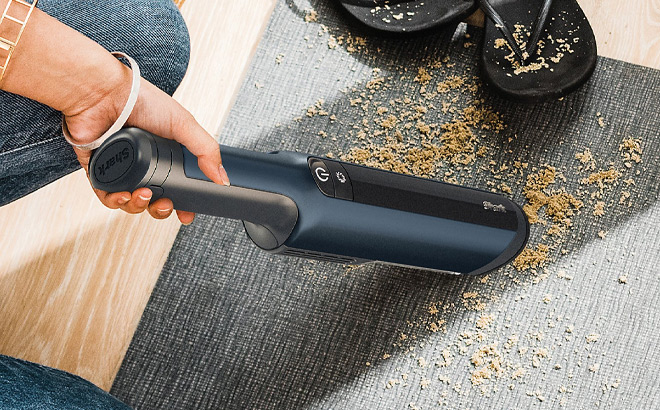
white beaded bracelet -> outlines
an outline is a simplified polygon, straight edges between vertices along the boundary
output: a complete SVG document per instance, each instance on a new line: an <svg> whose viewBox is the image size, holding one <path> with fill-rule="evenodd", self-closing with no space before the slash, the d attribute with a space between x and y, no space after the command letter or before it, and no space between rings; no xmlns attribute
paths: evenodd
<svg viewBox="0 0 660 410"><path fill-rule="evenodd" d="M63 114L62 118L62 130L65 140L74 147L83 150L93 150L99 147L104 141L123 127L131 114L138 98L140 87L140 70L138 64L134 59L122 52L112 52L111 54L117 58L122 57L126 59L129 63L132 71L132 81L131 90L127 101L120 115L113 125L101 136L89 144L77 144L73 142Z"/></svg>

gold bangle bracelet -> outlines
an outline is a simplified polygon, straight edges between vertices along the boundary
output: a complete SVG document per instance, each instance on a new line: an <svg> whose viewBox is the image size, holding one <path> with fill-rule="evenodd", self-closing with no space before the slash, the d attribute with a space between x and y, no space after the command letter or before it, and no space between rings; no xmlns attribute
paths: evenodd
<svg viewBox="0 0 660 410"><path fill-rule="evenodd" d="M2 81L13 53L19 41L27 23L33 11L37 4L38 0L34 0L31 4L22 0L9 0L0 18L0 33L7 33L0 36L0 81Z"/></svg>

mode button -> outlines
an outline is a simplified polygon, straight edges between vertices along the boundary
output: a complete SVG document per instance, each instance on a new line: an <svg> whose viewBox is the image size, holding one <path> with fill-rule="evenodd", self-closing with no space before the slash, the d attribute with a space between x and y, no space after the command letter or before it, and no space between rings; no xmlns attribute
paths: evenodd
<svg viewBox="0 0 660 410"><path fill-rule="evenodd" d="M335 198L347 200L353 200L353 193L352 184L348 174L343 166L339 162L331 161L326 161L332 178L334 182L335 194Z"/></svg>
<svg viewBox="0 0 660 410"><path fill-rule="evenodd" d="M335 197L335 190L332 177L329 169L325 162L319 159L315 158L309 158L308 163L309 167L316 184L321 192L325 195L331 197Z"/></svg>

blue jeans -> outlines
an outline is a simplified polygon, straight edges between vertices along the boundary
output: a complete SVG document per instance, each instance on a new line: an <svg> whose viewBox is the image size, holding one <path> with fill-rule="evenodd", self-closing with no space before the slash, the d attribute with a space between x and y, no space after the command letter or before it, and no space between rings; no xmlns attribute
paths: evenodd
<svg viewBox="0 0 660 410"><path fill-rule="evenodd" d="M92 409L124 410L131 409L129 407L91 383L79 377L66 372L13 358L0 355L0 409L49 409L69 409L73 410Z"/></svg>
<svg viewBox="0 0 660 410"><path fill-rule="evenodd" d="M133 57L140 65L142 76L169 94L173 93L183 78L188 64L190 47L188 33L181 15L171 0L40 0L39 8L62 22L86 35L111 51L122 51ZM2 112L0 116L0 206L11 202L36 190L80 168L72 150L61 135L61 114L48 107L17 95L0 91L0 105ZM0 409L127 409L128 407L89 382L65 372L16 359L0 355ZM66 45L62 45L62 52L66 52Z"/></svg>

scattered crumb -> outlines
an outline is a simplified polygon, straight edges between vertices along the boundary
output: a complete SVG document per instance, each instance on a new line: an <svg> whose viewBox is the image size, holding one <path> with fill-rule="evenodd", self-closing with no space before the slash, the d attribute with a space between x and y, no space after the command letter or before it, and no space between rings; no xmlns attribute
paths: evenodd
<svg viewBox="0 0 660 410"><path fill-rule="evenodd" d="M595 172L591 174L580 182L587 184L596 184L599 188L603 188L605 184L610 184L616 182L621 175L621 174L617 169L609 168L611 169Z"/></svg>
<svg viewBox="0 0 660 410"><path fill-rule="evenodd" d="M520 378L526 374L526 370L522 367L518 367L513 371L511 375L511 379L515 380Z"/></svg>
<svg viewBox="0 0 660 410"><path fill-rule="evenodd" d="M470 361L476 369L472 373L471 381L473 385L478 385L482 383L487 379L500 376L504 373L504 369L501 355L497 348L497 343L496 343L483 346L472 354Z"/></svg>
<svg viewBox="0 0 660 410"><path fill-rule="evenodd" d="M431 315L435 315L439 313L439 310L436 304L431 304L428 308L428 313Z"/></svg>
<svg viewBox="0 0 660 410"><path fill-rule="evenodd" d="M483 329L489 326L493 321L494 320L492 315L484 315L479 318L476 322L476 327L480 329Z"/></svg>
<svg viewBox="0 0 660 410"><path fill-rule="evenodd" d="M324 102L323 98L316 101L316 103L312 106L307 108L306 115L307 117L322 116L328 116L329 114L328 112L324 110L323 106L325 102Z"/></svg>
<svg viewBox="0 0 660 410"><path fill-rule="evenodd" d="M506 343L504 347L506 348L504 349L510 349L514 346L519 342L519 336L515 334L513 334L508 338Z"/></svg>
<svg viewBox="0 0 660 410"><path fill-rule="evenodd" d="M532 366L536 368L540 367L541 363L541 359L544 359L548 357L548 350L545 348L538 348L532 357Z"/></svg>
<svg viewBox="0 0 660 410"><path fill-rule="evenodd" d="M582 170L590 171L595 170L596 165L595 160L589 148L586 148L583 152L579 152L575 154L575 158L580 161L582 165L577 169Z"/></svg>
<svg viewBox="0 0 660 410"><path fill-rule="evenodd" d="M443 349L441 355L442 353L443 362L440 362L436 363L437 366L442 367L447 367L452 364L453 358L451 352L446 348L444 349Z"/></svg>
<svg viewBox="0 0 660 410"><path fill-rule="evenodd" d="M605 215L605 202L601 201L597 201L595 205L594 206L593 215L599 217Z"/></svg>
<svg viewBox="0 0 660 410"><path fill-rule="evenodd" d="M308 9L310 10L305 10L305 17L304 19L306 23L317 22L318 22L318 15L317 11L313 9Z"/></svg>
<svg viewBox="0 0 660 410"><path fill-rule="evenodd" d="M328 39L328 48L331 49L335 49L339 46L339 42L337 38L333 35L330 35Z"/></svg>
<svg viewBox="0 0 660 410"><path fill-rule="evenodd" d="M430 74L428 73L427 69L421 67L418 69L418 73L417 75L414 79L414 81L418 82L423 85L425 85L429 83L432 78Z"/></svg>
<svg viewBox="0 0 660 410"><path fill-rule="evenodd" d="M623 140L619 147L619 150L621 154L624 164L627 168L631 168L634 163L638 163L642 162L642 153L641 140L630 137Z"/></svg>
<svg viewBox="0 0 660 410"><path fill-rule="evenodd" d="M565 222L578 210L583 206L582 202L574 196L562 191L546 193L546 189L556 181L557 173L556 169L551 166L546 166L537 173L529 175L523 192L529 202L523 208L526 213L531 224L540 223L539 211L545 206L545 214L551 217L554 221L561 222Z"/></svg>
<svg viewBox="0 0 660 410"><path fill-rule="evenodd" d="M562 269L557 272L557 277L561 279L570 280L574 279L573 278L573 277L567 274L566 270L565 270Z"/></svg>
<svg viewBox="0 0 660 410"><path fill-rule="evenodd" d="M538 244L536 249L530 248L528 247L523 250L518 257L514 260L513 265L518 271L525 271L531 268L537 268L543 266L547 262L550 248L544 244Z"/></svg>
<svg viewBox="0 0 660 410"><path fill-rule="evenodd" d="M431 383L431 380L424 377L423 376L420 382L420 388L423 389L427 388Z"/></svg>
<svg viewBox="0 0 660 410"><path fill-rule="evenodd" d="M466 81L464 77L452 75L448 77L443 81L437 84L436 89L438 93L446 93L453 89L457 89L463 86Z"/></svg>

